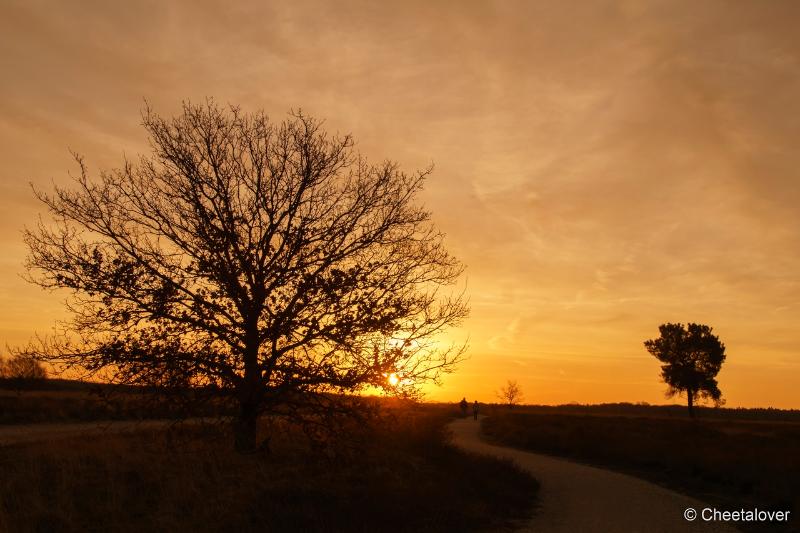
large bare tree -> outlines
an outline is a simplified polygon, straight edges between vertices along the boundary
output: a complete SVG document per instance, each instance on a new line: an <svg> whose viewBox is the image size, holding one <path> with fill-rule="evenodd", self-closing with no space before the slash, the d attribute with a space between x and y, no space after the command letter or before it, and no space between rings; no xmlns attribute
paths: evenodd
<svg viewBox="0 0 800 533"><path fill-rule="evenodd" d="M463 351L457 347L438 347L436 336L465 317L468 310L462 295L441 288L455 283L464 267L443 248L443 235L432 225L430 214L416 203L430 169L406 174L393 162L370 164L354 150L352 137L325 134L321 122L298 112L276 124L262 112L250 114L209 101L202 105L184 104L181 115L167 120L146 107L142 115L153 151L91 180L82 157L75 155L80 168L71 187L35 192L54 219L26 232L30 280L44 287L72 289L69 304L73 317L62 334L39 341L23 351L57 364L110 373L114 382L211 387L230 392L240 406L235 429L237 449L244 451L257 447L256 420L262 413L304 408L336 393L353 393L372 387L395 390L413 388L451 369Z"/></svg>

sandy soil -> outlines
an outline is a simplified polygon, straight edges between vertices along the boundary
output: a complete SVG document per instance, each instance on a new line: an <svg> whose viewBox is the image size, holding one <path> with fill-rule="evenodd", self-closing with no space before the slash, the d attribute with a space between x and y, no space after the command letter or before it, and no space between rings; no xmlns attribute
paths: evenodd
<svg viewBox="0 0 800 533"><path fill-rule="evenodd" d="M538 503L534 518L521 530L545 533L620 533L737 532L735 528L718 523L705 522L698 518L692 523L684 519L684 511L690 507L698 511L709 505L634 477L557 458L488 444L479 438L479 423L468 417L450 424L455 444L469 451L511 459L524 469L532 473L541 483Z"/></svg>

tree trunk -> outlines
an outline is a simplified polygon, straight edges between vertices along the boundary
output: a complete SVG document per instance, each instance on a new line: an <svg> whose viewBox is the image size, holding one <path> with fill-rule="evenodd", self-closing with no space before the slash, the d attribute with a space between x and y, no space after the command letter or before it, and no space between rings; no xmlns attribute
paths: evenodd
<svg viewBox="0 0 800 533"><path fill-rule="evenodd" d="M258 334L257 323L251 320L249 325L246 346L243 356L245 369L243 382L240 383L238 394L240 405L240 412L234 428L235 436L235 449L240 453L251 453L257 450L257 421L259 412L261 396L261 373L258 363Z"/></svg>
<svg viewBox="0 0 800 533"><path fill-rule="evenodd" d="M689 414L691 418L694 418L693 401L694 394L692 390L688 388L687 392L688 406Z"/></svg>
<svg viewBox="0 0 800 533"><path fill-rule="evenodd" d="M241 402L239 415L235 422L234 427L235 448L238 453L251 453L255 451L257 447L257 407L251 402L246 400Z"/></svg>
<svg viewBox="0 0 800 533"><path fill-rule="evenodd" d="M258 416L261 405L261 370L258 366L258 331L254 325L250 330L248 337L248 346L244 353L244 379L239 385L239 417L236 421L235 428L236 450L240 453L251 453L257 450L257 428Z"/></svg>

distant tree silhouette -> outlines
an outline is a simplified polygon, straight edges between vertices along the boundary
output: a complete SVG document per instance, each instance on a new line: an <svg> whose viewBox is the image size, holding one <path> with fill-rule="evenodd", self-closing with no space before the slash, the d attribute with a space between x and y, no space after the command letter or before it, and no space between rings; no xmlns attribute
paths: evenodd
<svg viewBox="0 0 800 533"><path fill-rule="evenodd" d="M502 400L511 409L521 401L523 397L523 394L517 382L513 380L508 380L506 385L500 389L500 390L497 394L498 398Z"/></svg>
<svg viewBox="0 0 800 533"><path fill-rule="evenodd" d="M693 406L696 400L708 398L712 400L718 405L722 403L722 396L716 378L726 357L724 344L712 332L712 328L706 325L690 323L685 327L681 324L666 323L659 326L660 337L643 342L646 349L662 363L661 370L662 379L669 386L668 395L686 393L689 413L694 418Z"/></svg>
<svg viewBox="0 0 800 533"><path fill-rule="evenodd" d="M319 421L318 413L332 411L334 395L376 388L404 394L452 369L464 347L438 348L432 337L465 318L468 309L461 295L443 296L441 287L455 283L463 268L443 247L443 236L415 200L431 168L407 175L393 161L372 165L354 150L352 137L325 134L320 122L297 111L276 125L262 112L247 114L234 107L221 107L210 100L202 105L184 104L181 115L165 120L146 107L142 115L153 152L90 180L82 157L74 155L80 169L71 188L56 188L53 193L36 192L55 220L27 232L29 279L45 288L71 288L74 317L65 335L41 339L21 350L64 366L76 365L91 372L110 372L115 382L208 387L230 392L240 408L235 428L237 450L256 449L256 420L264 412ZM395 375L396 386L387 386L388 375Z"/></svg>
<svg viewBox="0 0 800 533"><path fill-rule="evenodd" d="M0 377L12 379L43 379L47 378L47 373L43 365L38 361L28 356L18 354L7 360L0 357Z"/></svg>

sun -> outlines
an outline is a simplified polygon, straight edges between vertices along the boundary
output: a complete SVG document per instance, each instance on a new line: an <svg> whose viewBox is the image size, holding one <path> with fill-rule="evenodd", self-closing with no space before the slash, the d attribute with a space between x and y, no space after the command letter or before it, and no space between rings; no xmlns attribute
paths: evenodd
<svg viewBox="0 0 800 533"><path fill-rule="evenodd" d="M388 383L392 386L397 386L400 381L400 380L396 373L390 373L387 379Z"/></svg>

